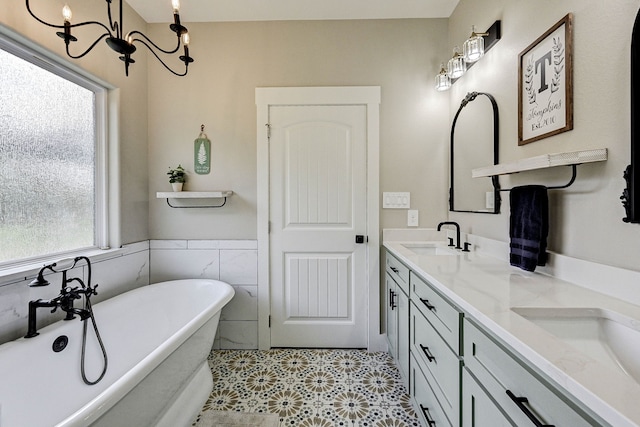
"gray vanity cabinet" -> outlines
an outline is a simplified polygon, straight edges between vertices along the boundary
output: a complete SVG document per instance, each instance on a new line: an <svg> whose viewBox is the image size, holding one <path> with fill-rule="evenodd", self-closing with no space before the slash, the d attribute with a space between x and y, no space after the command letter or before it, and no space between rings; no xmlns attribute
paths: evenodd
<svg viewBox="0 0 640 427"><path fill-rule="evenodd" d="M386 319L386 329L389 351L399 368L405 386L408 390L409 384L409 274L409 269L392 255L387 252L385 259L386 266L385 271Z"/></svg>
<svg viewBox="0 0 640 427"><path fill-rule="evenodd" d="M410 277L411 291L410 318L410 335L412 370L411 392L415 405L424 425L433 426L447 426L458 427L460 422L460 388L462 365L460 350L460 328L463 314L445 299L425 280L411 272Z"/></svg>
<svg viewBox="0 0 640 427"><path fill-rule="evenodd" d="M569 427L603 426L570 397L565 395L524 362L505 344L493 337L482 324L464 314L463 310L440 292L439 288L411 270L396 257L385 250L386 313L387 337L389 341L389 350L399 368L413 401L414 407L423 427L525 427L538 425L545 426Z"/></svg>

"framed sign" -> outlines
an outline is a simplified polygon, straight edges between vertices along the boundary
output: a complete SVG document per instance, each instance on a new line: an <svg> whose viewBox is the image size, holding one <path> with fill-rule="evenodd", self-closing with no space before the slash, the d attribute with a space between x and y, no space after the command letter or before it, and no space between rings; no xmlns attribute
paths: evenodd
<svg viewBox="0 0 640 427"><path fill-rule="evenodd" d="M572 28L573 14L568 14L519 54L519 87L518 96L519 100L518 109L519 124L518 131L518 145L526 144L573 129L573 87L572 76L573 72L572 55Z"/></svg>

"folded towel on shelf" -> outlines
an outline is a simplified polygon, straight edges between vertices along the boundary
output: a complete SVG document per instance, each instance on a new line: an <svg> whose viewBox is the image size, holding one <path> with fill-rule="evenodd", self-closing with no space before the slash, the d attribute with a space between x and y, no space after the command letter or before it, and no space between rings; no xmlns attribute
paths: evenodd
<svg viewBox="0 0 640 427"><path fill-rule="evenodd" d="M545 265L547 258L546 250L549 227L548 222L548 196L546 187L537 185L515 187L510 190L510 205L511 209L510 224L510 264L527 271L534 271L536 267Z"/></svg>

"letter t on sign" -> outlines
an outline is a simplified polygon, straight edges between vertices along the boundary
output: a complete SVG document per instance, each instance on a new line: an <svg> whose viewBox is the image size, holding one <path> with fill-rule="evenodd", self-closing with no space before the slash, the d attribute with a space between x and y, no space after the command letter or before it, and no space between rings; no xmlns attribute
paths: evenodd
<svg viewBox="0 0 640 427"><path fill-rule="evenodd" d="M548 85L546 82L546 62L548 61L551 66L551 50L535 62L535 71L537 75L539 67L540 69L540 87L537 93L541 93L548 89Z"/></svg>

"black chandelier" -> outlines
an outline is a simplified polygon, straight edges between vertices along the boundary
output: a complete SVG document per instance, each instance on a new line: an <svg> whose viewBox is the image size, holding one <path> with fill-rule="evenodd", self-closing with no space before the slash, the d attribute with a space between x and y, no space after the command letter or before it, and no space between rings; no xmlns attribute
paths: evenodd
<svg viewBox="0 0 640 427"><path fill-rule="evenodd" d="M174 23L170 25L170 30L177 34L177 46L172 50L166 50L161 48L140 31L134 30L124 34L123 13L123 0L119 0L119 21L113 21L111 8L112 0L105 0L107 4L108 26L98 21L89 21L71 24L72 15L71 10L67 4L63 7L62 13L64 21L63 25L57 25L46 22L35 15L31 9L29 0L26 0L26 7L31 16L44 25L64 30L55 33L65 41L67 55L74 59L82 58L92 50L100 40L105 39L110 48L121 55L119 59L123 61L125 66L125 73L128 77L129 65L136 62L131 56L136 50L136 44L143 44L151 52L166 69L177 76L185 76L188 71L188 65L195 60L189 56L189 34L187 28L180 24L179 10L180 4L179 0L172 0ZM78 42L77 38L71 34L71 29L83 26L95 26L103 27L107 31L101 35L82 53L74 56L70 51L69 47L72 42ZM169 55L176 53L180 49L181 43L184 47L184 54L178 57L184 64L184 72L179 73L170 68L160 57L158 53Z"/></svg>

